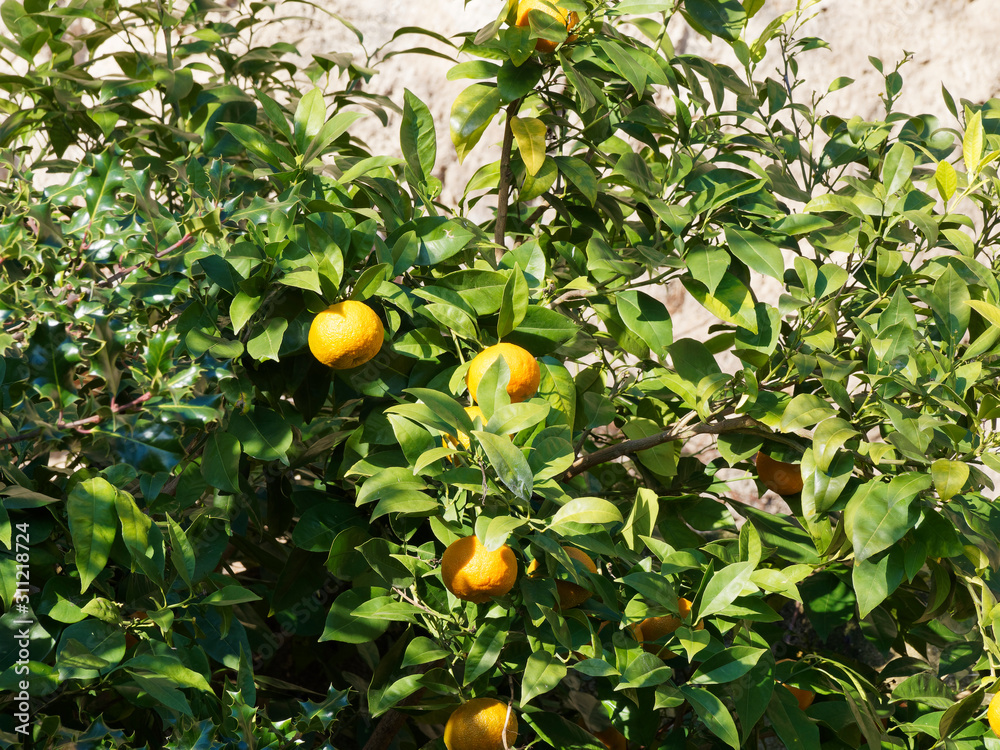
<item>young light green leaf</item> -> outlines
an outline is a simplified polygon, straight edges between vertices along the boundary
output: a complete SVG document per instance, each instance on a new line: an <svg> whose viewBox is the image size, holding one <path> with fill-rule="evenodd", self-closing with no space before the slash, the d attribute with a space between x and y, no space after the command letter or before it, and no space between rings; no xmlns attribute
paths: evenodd
<svg viewBox="0 0 1000 750"><path fill-rule="evenodd" d="M967 122L963 142L963 157L967 174L973 176L978 173L980 161L983 155L985 133L982 121L981 111L976 111Z"/></svg>
<svg viewBox="0 0 1000 750"><path fill-rule="evenodd" d="M970 471L968 464L964 462L944 459L938 459L931 464L931 475L934 487L942 501L948 501L961 491L969 477Z"/></svg>

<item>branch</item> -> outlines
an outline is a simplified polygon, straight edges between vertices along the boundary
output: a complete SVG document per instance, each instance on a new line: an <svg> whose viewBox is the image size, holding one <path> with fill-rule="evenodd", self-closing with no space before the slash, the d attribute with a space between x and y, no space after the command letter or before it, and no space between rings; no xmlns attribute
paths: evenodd
<svg viewBox="0 0 1000 750"><path fill-rule="evenodd" d="M86 425L97 424L104 421L105 417L98 415L72 421L67 423L60 417L53 426L60 429L80 429ZM128 403L120 406L112 402L111 411L113 415L125 412L136 411L144 403L152 397L152 393L145 393ZM10 437L0 438L0 447L37 438L43 433L44 428L36 428L36 429Z"/></svg>
<svg viewBox="0 0 1000 750"><path fill-rule="evenodd" d="M122 270L96 283L98 287L109 287L127 276L146 264L137 264ZM193 234L187 233L177 242L165 249L154 254L151 260L158 260L186 244L193 238Z"/></svg>
<svg viewBox="0 0 1000 750"><path fill-rule="evenodd" d="M510 168L510 160L513 138L511 120L518 112L522 102L520 98L511 102L507 109L500 163L500 172L499 176L497 213L494 236L494 241L497 246L496 251L496 261L500 261L506 249L505 239L507 218L509 205L509 197L512 175Z"/></svg>
<svg viewBox="0 0 1000 750"><path fill-rule="evenodd" d="M764 435L773 439L778 439L762 423L748 416L739 416L723 420L714 424L700 424L688 427L682 422L660 433L642 438L627 440L611 445L579 458L558 478L556 482L564 482L597 465L611 461L622 456L635 453L655 447L664 443L679 440L687 440L697 435L704 434L716 435L733 432L744 432Z"/></svg>

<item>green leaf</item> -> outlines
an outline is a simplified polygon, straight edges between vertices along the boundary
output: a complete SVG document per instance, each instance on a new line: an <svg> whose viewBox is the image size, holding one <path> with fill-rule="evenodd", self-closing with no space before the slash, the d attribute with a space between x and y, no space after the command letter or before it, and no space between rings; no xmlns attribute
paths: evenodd
<svg viewBox="0 0 1000 750"><path fill-rule="evenodd" d="M182 692L177 689L172 679L164 677L154 677L146 676L129 671L137 686L143 691L157 704L189 717L194 718L189 702Z"/></svg>
<svg viewBox="0 0 1000 750"><path fill-rule="evenodd" d="M365 112L349 111L341 111L325 122L319 133L309 144L303 155L304 164L310 164L313 160L327 152L331 144L347 131L354 122L365 116Z"/></svg>
<svg viewBox="0 0 1000 750"><path fill-rule="evenodd" d="M320 133L326 119L326 103L323 95L323 91L319 88L312 88L299 99L293 118L295 140L300 152L305 150L308 142Z"/></svg>
<svg viewBox="0 0 1000 750"><path fill-rule="evenodd" d="M834 458L847 441L859 434L847 421L837 417L830 417L820 422L815 430L812 443L812 447L817 468L824 472L828 471Z"/></svg>
<svg viewBox="0 0 1000 750"><path fill-rule="evenodd" d="M686 0L682 12L697 30L713 34L731 42L737 41L746 22L746 13L739 0Z"/></svg>
<svg viewBox="0 0 1000 750"><path fill-rule="evenodd" d="M535 176L542 167L546 154L546 134L547 130L545 125L539 118L524 118L513 116L510 120L510 126L528 175Z"/></svg>
<svg viewBox="0 0 1000 750"><path fill-rule="evenodd" d="M728 270L731 260L730 254L721 248L710 246L701 246L690 250L686 257L687 266L694 279L702 283L705 287L709 295L713 295Z"/></svg>
<svg viewBox="0 0 1000 750"><path fill-rule="evenodd" d="M913 150L903 142L897 142L889 150L885 157L882 167L882 181L887 193L891 195L904 187L909 180L914 166L915 158Z"/></svg>
<svg viewBox="0 0 1000 750"><path fill-rule="evenodd" d="M272 318L267 323L264 330L248 342L246 348L247 353L256 361L278 361L278 354L285 332L288 327L288 321L283 318Z"/></svg>
<svg viewBox="0 0 1000 750"><path fill-rule="evenodd" d="M542 650L533 652L528 658L521 682L521 692L520 705L525 706L533 699L553 689L566 675L567 670L564 664L547 651Z"/></svg>
<svg viewBox="0 0 1000 750"><path fill-rule="evenodd" d="M208 435L203 455L201 471L203 477L208 484L224 492L234 493L239 491L239 464L242 453L239 440L227 432L216 430Z"/></svg>
<svg viewBox="0 0 1000 750"><path fill-rule="evenodd" d="M253 411L245 414L234 414L230 422L229 430L241 443L245 452L249 455L265 461L279 461L287 464L287 452L292 443L293 435L290 425L279 413L263 407L256 407Z"/></svg>
<svg viewBox="0 0 1000 750"><path fill-rule="evenodd" d="M436 134L433 117L428 107L414 94L409 89L404 89L404 104L403 115L400 127L400 144L405 161L410 170L408 179L420 183L426 183L435 165L437 153Z"/></svg>
<svg viewBox="0 0 1000 750"><path fill-rule="evenodd" d="M141 654L127 661L122 666L131 672L138 670L151 673L156 676L168 678L176 685L212 693L211 686L203 675L187 667L177 658L161 654Z"/></svg>
<svg viewBox="0 0 1000 750"><path fill-rule="evenodd" d="M810 750L821 746L819 730L818 725L811 721L799 707L796 699L789 690L780 687L773 691L766 713L784 747L790 750Z"/></svg>
<svg viewBox="0 0 1000 750"><path fill-rule="evenodd" d="M782 416L780 431L785 432L790 432L814 425L835 415L836 411L823 399L813 394L803 393L794 397L787 405Z"/></svg>
<svg viewBox="0 0 1000 750"><path fill-rule="evenodd" d="M578 331L577 325L559 312L537 305L529 305L524 318L515 330L508 335L507 341L521 346L538 356L551 353L574 336Z"/></svg>
<svg viewBox="0 0 1000 750"><path fill-rule="evenodd" d="M248 151L276 169L290 168L295 166L295 158L287 148L268 137L255 127L249 125L231 122L219 124L225 128L227 133L236 138Z"/></svg>
<svg viewBox="0 0 1000 750"><path fill-rule="evenodd" d="M475 639L470 649L464 667L463 684L467 685L492 669L496 663L506 641L509 630L509 626L504 623L499 623L495 620L488 620L478 628Z"/></svg>
<svg viewBox="0 0 1000 750"><path fill-rule="evenodd" d="M260 596L239 585L229 585L213 592L202 600L202 603L217 606L228 606L243 603L262 600Z"/></svg>
<svg viewBox="0 0 1000 750"><path fill-rule="evenodd" d="M857 598L858 611L861 618L866 617L894 591L901 583L904 575L903 554L898 547L880 557L877 561L872 558L856 561L852 569L852 579Z"/></svg>
<svg viewBox="0 0 1000 750"><path fill-rule="evenodd" d="M503 102L508 103L525 96L531 93L540 80L545 68L536 62L529 60L518 64L512 59L505 62L496 74L498 88Z"/></svg>
<svg viewBox="0 0 1000 750"><path fill-rule="evenodd" d="M558 509L550 521L549 528L556 533L567 524L602 525L610 525L623 523L623 518L617 507L608 501L597 497L582 497L572 499Z"/></svg>
<svg viewBox="0 0 1000 750"><path fill-rule="evenodd" d="M526 175L516 197L519 202L527 202L540 196L552 187L558 175L556 164L552 157L545 156L543 161L536 174L530 174Z"/></svg>
<svg viewBox="0 0 1000 750"><path fill-rule="evenodd" d="M690 682L694 684L724 684L733 682L747 674L755 667L766 650L747 646L734 646L715 654L707 659L701 664L692 677Z"/></svg>
<svg viewBox="0 0 1000 750"><path fill-rule="evenodd" d="M81 592L85 592L96 576L102 572L107 562L118 527L115 504L116 496L119 491L105 479L93 478L77 484L69 494L66 505L71 539L81 583Z"/></svg>
<svg viewBox="0 0 1000 750"><path fill-rule="evenodd" d="M756 305L751 290L733 274L725 272L714 293L709 294L703 285L692 279L682 278L685 289L710 313L725 322L745 328L756 335L757 331L757 320Z"/></svg>
<svg viewBox="0 0 1000 750"><path fill-rule="evenodd" d="M943 336L950 346L950 351L953 355L959 343L968 329L971 313L969 302L971 297L967 285L952 267L948 266L935 283L933 289L932 305Z"/></svg>
<svg viewBox="0 0 1000 750"><path fill-rule="evenodd" d="M784 273L784 262L780 248L752 232L728 224L725 228L726 240L729 248L735 256L753 270L782 281Z"/></svg>
<svg viewBox="0 0 1000 750"><path fill-rule="evenodd" d="M964 462L944 459L936 459L931 466L931 475L934 487L942 501L948 501L961 491L969 477L970 471L968 464Z"/></svg>
<svg viewBox="0 0 1000 750"><path fill-rule="evenodd" d="M490 517L482 515L477 519L476 528L476 535L487 550L492 551L500 549L507 541L513 531L526 525L527 521L522 518L507 516Z"/></svg>
<svg viewBox="0 0 1000 750"><path fill-rule="evenodd" d="M169 537L171 541L171 561L188 588L192 588L196 567L196 559L195 552L183 529L167 513L166 518Z"/></svg>
<svg viewBox="0 0 1000 750"><path fill-rule="evenodd" d="M482 431L472 430L471 434L479 441L486 453L491 465L497 473L498 479L516 496L526 502L530 497L533 485L533 476L527 461L519 449L513 445L509 438Z"/></svg>
<svg viewBox="0 0 1000 750"><path fill-rule="evenodd" d="M625 325L634 333L640 337L658 358L665 358L672 341L672 323L668 310L664 304L642 291L632 290L615 294L618 311Z"/></svg>
<svg viewBox="0 0 1000 750"><path fill-rule="evenodd" d="M451 139L456 148L459 162L463 160L479 141L484 131L500 110L500 93L496 87L483 84L474 84L464 90L455 101L452 107L450 121Z"/></svg>
<svg viewBox="0 0 1000 750"><path fill-rule="evenodd" d="M523 714L522 718L538 735L548 746L562 750L607 750L607 746L583 728L556 713L541 711Z"/></svg>
<svg viewBox="0 0 1000 750"><path fill-rule="evenodd" d="M127 493L119 490L115 492L115 505L121 528L123 542L127 548L133 563L131 570L135 571L135 565L140 565L147 575L152 571L146 566L154 555L154 549L150 541L150 533L152 526L152 521L137 506L133 497Z"/></svg>
<svg viewBox="0 0 1000 750"><path fill-rule="evenodd" d="M621 534L629 549L634 552L641 552L643 547L642 536L652 536L658 514L659 504L657 494L650 489L639 487L627 520Z"/></svg>
<svg viewBox="0 0 1000 750"><path fill-rule="evenodd" d="M260 307L262 303L262 297L258 296L252 296L241 290L233 300L230 306L230 320L232 327L234 333L238 333Z"/></svg>
<svg viewBox="0 0 1000 750"><path fill-rule="evenodd" d="M449 69L446 75L447 80L451 81L465 79L474 79L478 80L495 78L500 70L501 65L484 60L470 60L456 65Z"/></svg>
<svg viewBox="0 0 1000 750"><path fill-rule="evenodd" d="M496 407L487 424L487 431L497 435L512 435L536 425L544 421L551 408L548 404L525 402Z"/></svg>
<svg viewBox="0 0 1000 750"><path fill-rule="evenodd" d="M929 488L932 482L930 475L907 471L894 477L888 482L873 480L865 484L852 498L847 507L845 515L853 546L856 560L860 562L895 544L915 525L917 518L916 510L911 507L918 493Z"/></svg>
<svg viewBox="0 0 1000 750"><path fill-rule="evenodd" d="M525 318L529 305L529 291L527 283L519 265L516 263L504 287L503 292L497 329L497 339L502 339L516 329Z"/></svg>
<svg viewBox="0 0 1000 750"><path fill-rule="evenodd" d="M681 691L694 709L699 718L710 731L735 750L739 750L740 740L733 718L725 704L717 697L706 689L685 684L680 686Z"/></svg>
<svg viewBox="0 0 1000 750"><path fill-rule="evenodd" d="M701 596L701 604L698 610L699 619L722 612L733 603L735 599L743 594L745 587L757 588L750 583L750 578L755 568L753 562L738 562L727 566L716 572L708 582Z"/></svg>
<svg viewBox="0 0 1000 750"><path fill-rule="evenodd" d="M626 80L636 91L638 96L642 96L649 79L645 68L634 59L631 54L632 50L623 44L606 38L599 38L597 42L600 48L610 59L614 70Z"/></svg>
<svg viewBox="0 0 1000 750"><path fill-rule="evenodd" d="M599 188L597 178L592 167L586 162L580 158L564 156L555 156L554 160L559 171L580 193L592 207L595 204Z"/></svg>

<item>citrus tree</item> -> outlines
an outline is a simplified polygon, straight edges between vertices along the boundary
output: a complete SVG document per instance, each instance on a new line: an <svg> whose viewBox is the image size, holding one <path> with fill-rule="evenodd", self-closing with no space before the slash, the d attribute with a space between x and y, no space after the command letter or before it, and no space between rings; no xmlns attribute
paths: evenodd
<svg viewBox="0 0 1000 750"><path fill-rule="evenodd" d="M498 8L498 17L454 41L414 28L452 50L451 80L469 80L444 124L410 91L397 103L363 90L385 54L295 56L291 44L255 41L289 6L81 2L4 4L0 207L0 547L2 746L417 748L998 748L984 709L996 685L995 572L1000 562L1000 518L994 508L1000 294L996 273L1000 102L957 101L943 90L952 125L896 110L905 68L884 69L883 118L820 115L823 95L802 92L796 59L818 47L803 6L748 33L765 0L531 0ZM459 158L488 153L482 134L501 125L499 158L476 171L456 205L442 204L436 135L448 132ZM398 113L401 158L372 152L352 134L357 119ZM714 324L697 337L674 336L667 286L710 313ZM712 39L732 63L675 53L668 20ZM729 483L744 476L783 496L788 513L738 500Z"/></svg>

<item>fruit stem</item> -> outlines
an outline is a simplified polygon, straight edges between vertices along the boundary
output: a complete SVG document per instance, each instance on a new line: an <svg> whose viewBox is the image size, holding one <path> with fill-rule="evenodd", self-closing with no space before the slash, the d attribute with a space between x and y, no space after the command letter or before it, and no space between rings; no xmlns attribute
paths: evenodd
<svg viewBox="0 0 1000 750"><path fill-rule="evenodd" d="M510 167L510 161L513 139L511 121L518 111L524 98L518 98L510 103L507 107L499 175L497 212L494 236L496 247L496 262L499 263L506 251L505 239L507 218L509 205L509 196L512 178L512 173Z"/></svg>

